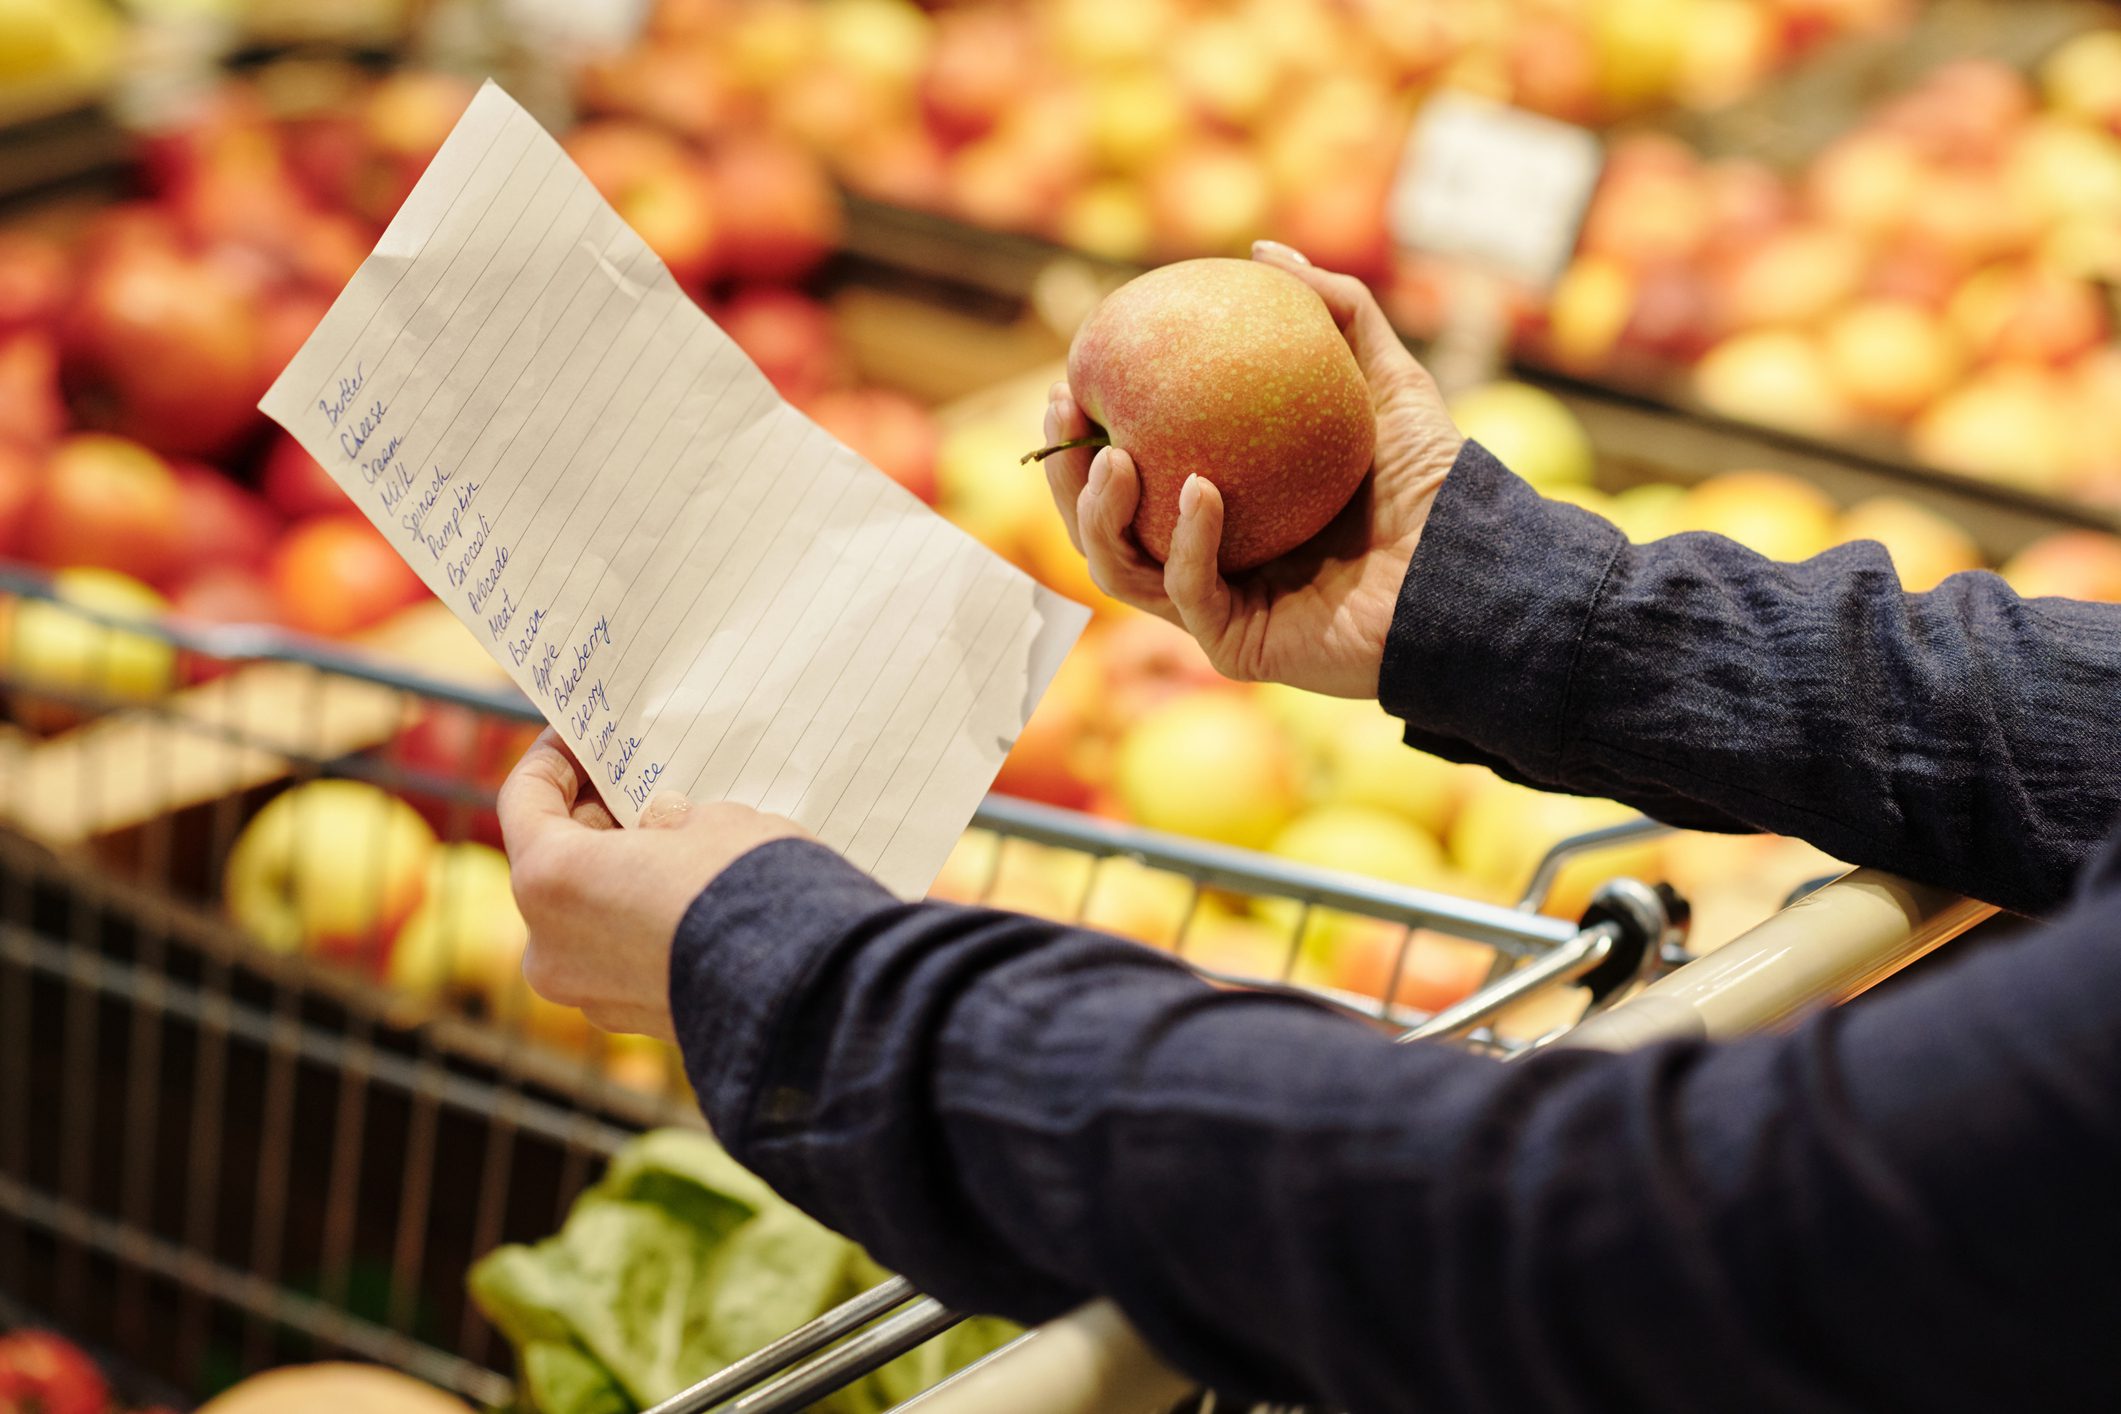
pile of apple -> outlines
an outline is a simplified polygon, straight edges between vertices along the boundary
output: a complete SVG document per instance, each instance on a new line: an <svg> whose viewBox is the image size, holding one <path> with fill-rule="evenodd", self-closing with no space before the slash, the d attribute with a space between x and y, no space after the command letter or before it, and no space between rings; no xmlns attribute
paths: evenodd
<svg viewBox="0 0 2121 1414"><path fill-rule="evenodd" d="M2121 499L2121 360L2105 285L2121 272L2121 32L2093 31L2064 44L2028 80L2007 66L1980 60L1950 63L1881 105L1791 179L1750 160L1704 161L1673 140L1646 136L1617 144L1574 263L1532 331L1535 348L1571 371L1635 379L1690 365L1686 386L1710 410L1815 437L1897 437L1916 461L2034 491L2111 504Z"/></svg>
<svg viewBox="0 0 2121 1414"><path fill-rule="evenodd" d="M588 72L581 93L589 107L646 119L689 138L760 126L824 155L846 186L885 202L949 213L987 228L1040 233L1119 261L1235 252L1256 235L1277 234L1332 266L1382 276L1389 261L1383 214L1386 185L1415 106L1440 85L1471 89L1581 122L1600 122L1676 101L1706 107L1730 101L1831 35L1893 25L1912 7L1906 0L1609 0L1571 6L1522 0L1476 6L1385 0L1040 0L926 10L908 0L741 0L733 5L664 0L638 46Z"/></svg>

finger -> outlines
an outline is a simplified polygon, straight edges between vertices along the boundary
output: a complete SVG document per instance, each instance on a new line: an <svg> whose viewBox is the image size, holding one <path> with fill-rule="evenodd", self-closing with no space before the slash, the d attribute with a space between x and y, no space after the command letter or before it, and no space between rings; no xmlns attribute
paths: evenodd
<svg viewBox="0 0 2121 1414"><path fill-rule="evenodd" d="M638 826L643 829L680 828L689 823L693 814L693 806L689 799L679 792L665 789L657 792L645 805L638 819Z"/></svg>
<svg viewBox="0 0 2121 1414"><path fill-rule="evenodd" d="M1318 293L1347 339L1364 376L1375 391L1412 381L1429 382L1427 373L1407 349L1368 286L1355 277L1319 269L1298 252L1277 242L1257 241L1253 248L1253 258L1291 273Z"/></svg>
<svg viewBox="0 0 2121 1414"><path fill-rule="evenodd" d="M1190 475L1180 493L1178 518L1164 570L1164 587L1186 630L1205 648L1220 670L1226 656L1219 650L1230 629L1234 611L1234 597L1218 566L1225 510L1218 488L1204 477Z"/></svg>
<svg viewBox="0 0 2121 1414"><path fill-rule="evenodd" d="M602 799L592 794L577 800L571 812L571 818L578 824L590 829L600 831L610 831L619 829L618 822Z"/></svg>
<svg viewBox="0 0 2121 1414"><path fill-rule="evenodd" d="M1095 450L1089 447L1073 447L1045 458L1043 464L1051 493L1073 545L1079 552L1084 548L1078 522L1077 505L1086 482ZM1082 414L1065 382L1057 382L1050 391L1045 423L1046 445L1050 446L1090 435L1088 418Z"/></svg>
<svg viewBox="0 0 2121 1414"><path fill-rule="evenodd" d="M1139 501L1141 483L1130 455L1119 448L1104 448L1096 456L1078 508L1084 550L1094 582L1111 596L1177 622L1176 613L1164 593L1162 568L1146 556L1131 539L1130 530Z"/></svg>
<svg viewBox="0 0 2121 1414"><path fill-rule="evenodd" d="M501 787L496 804L506 849L513 856L522 854L537 839L576 825L572 813L583 779L571 754L567 752L553 729L547 728L531 745Z"/></svg>

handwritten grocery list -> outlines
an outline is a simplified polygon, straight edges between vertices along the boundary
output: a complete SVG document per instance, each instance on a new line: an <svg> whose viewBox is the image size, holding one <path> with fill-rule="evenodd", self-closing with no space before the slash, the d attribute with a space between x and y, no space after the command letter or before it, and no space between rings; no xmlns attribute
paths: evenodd
<svg viewBox="0 0 2121 1414"><path fill-rule="evenodd" d="M793 818L905 897L926 889L1086 618L1084 609L1050 593L937 515L786 404L732 341L707 319L534 119L489 82L330 312L261 403L325 466L441 599L463 619L571 745L614 814L628 825L657 790L675 787L697 800L735 800Z"/></svg>

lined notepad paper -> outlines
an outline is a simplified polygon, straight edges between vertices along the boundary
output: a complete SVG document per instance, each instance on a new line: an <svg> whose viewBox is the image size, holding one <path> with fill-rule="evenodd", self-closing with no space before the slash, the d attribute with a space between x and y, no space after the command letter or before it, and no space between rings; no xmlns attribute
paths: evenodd
<svg viewBox="0 0 2121 1414"><path fill-rule="evenodd" d="M261 405L309 450L504 666L575 750L615 817L630 825L656 790L674 787L696 800L735 800L793 818L905 897L930 884L1088 613L1046 590L940 517L786 404L733 342L705 317L536 121L490 82L481 92L375 249Z"/></svg>

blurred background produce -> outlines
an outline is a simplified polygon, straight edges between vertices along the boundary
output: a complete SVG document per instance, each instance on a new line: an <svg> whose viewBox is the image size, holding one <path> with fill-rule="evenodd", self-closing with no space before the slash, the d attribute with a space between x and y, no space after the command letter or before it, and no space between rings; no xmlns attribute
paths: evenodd
<svg viewBox="0 0 2121 1414"><path fill-rule="evenodd" d="M597 185L791 402L988 545L1097 614L1000 773L1002 795L1375 880L1513 907L1555 841L1629 818L1618 804L1542 795L1408 749L1378 707L1220 680L1185 634L1099 594L1024 454L1076 323L1100 293L1142 265L1278 238L1371 282L1410 339L1449 334L1466 273L1393 244L1388 215L1409 129L1437 92L1469 92L1597 131L1605 168L1566 269L1551 290L1506 289L1503 360L1451 394L1453 417L1547 495L1608 518L1635 541L1712 530L1784 561L1877 540L1913 591L1967 570L1997 569L2021 592L2121 602L2121 428L2121 27L2106 6L2025 0L992 0L658 0L631 33L588 35L589 7L355 0L0 0L0 574L49 584L59 601L0 593L0 795L23 836L62 816L103 821L58 842L111 874L162 866L176 906L234 925L243 967L373 1006L383 1029L489 1047L479 1063L573 1077L639 1127L685 1106L676 1056L641 1038L608 1037L530 994L491 795L532 729L446 694L503 692L507 681L314 462L254 405L363 258L488 73L539 109ZM1084 920L1231 977L1293 980L1423 1013L1451 1004L1491 977L1495 953L1442 935L1198 888L1175 874L973 830L935 883L935 896ZM323 734L323 770L240 771L164 814L164 847L62 766L132 707L208 716L236 700ZM1715 948L1839 865L1794 841L1673 834L1571 862L1536 907L1572 920L1609 877L1671 882L1693 903L1692 947ZM728 1357L720 1335L678 1352L569 1344L488 1280L461 1342L495 1362L505 1330L527 1378L640 1405L670 1376ZM457 1215L481 1243L561 1234L494 1259L558 1270L573 1234L629 1203L623 1164L598 1187L583 1143L539 1211ZM437 685L442 697L317 702L244 661L251 625ZM205 1332L198 1395L255 1366L316 1355L257 1333ZM183 739L123 758L133 791L161 774L213 780L227 751ZM834 1248L789 1316L836 1293L866 1259ZM1508 1019L1506 1037L1536 1037L1584 1005L1573 991ZM400 1290L377 1301L439 1347L431 1316Z"/></svg>

